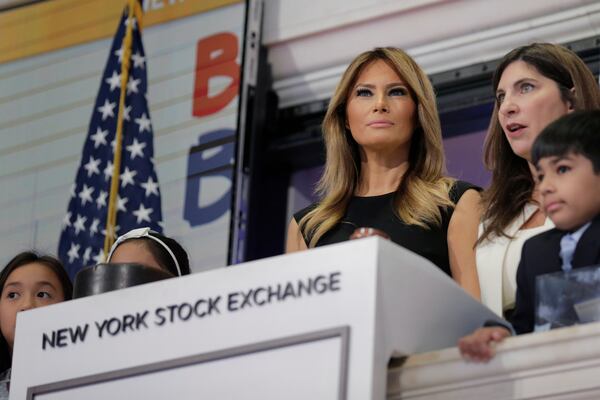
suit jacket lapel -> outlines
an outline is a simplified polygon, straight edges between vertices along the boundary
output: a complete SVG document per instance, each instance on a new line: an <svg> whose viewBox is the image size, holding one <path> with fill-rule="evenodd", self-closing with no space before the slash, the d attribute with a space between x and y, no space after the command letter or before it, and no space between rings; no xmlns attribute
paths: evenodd
<svg viewBox="0 0 600 400"><path fill-rule="evenodd" d="M572 264L576 268L600 264L600 217L596 217L580 239L577 245L573 258Z"/></svg>
<svg viewBox="0 0 600 400"><path fill-rule="evenodd" d="M542 244L543 254L540 254L541 261L536 269L538 275L540 274L553 273L561 270L562 262L560 255L560 241L565 232L555 229L544 236L544 241Z"/></svg>

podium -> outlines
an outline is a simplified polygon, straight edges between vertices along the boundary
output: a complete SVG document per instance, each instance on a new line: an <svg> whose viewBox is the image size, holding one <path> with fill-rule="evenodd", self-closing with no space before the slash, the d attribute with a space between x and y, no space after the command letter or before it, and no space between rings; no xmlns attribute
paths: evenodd
<svg viewBox="0 0 600 400"><path fill-rule="evenodd" d="M455 345L458 338L480 326L484 320L494 318L493 312L474 300L429 261L384 239L372 237L287 255L274 257L179 278L175 278L23 312L18 314L10 399L58 399L240 399L383 399L386 395L387 364L390 357L430 351Z"/></svg>

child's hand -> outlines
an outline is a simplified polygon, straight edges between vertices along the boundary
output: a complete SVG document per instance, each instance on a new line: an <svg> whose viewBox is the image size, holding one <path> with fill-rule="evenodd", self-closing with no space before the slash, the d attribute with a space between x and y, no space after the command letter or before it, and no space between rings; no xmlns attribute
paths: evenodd
<svg viewBox="0 0 600 400"><path fill-rule="evenodd" d="M495 343L500 342L505 338L511 334L506 328L500 327L486 327L484 328L480 328L471 334L461 338L458 343L459 349L463 358L468 361L483 362L489 361L495 355Z"/></svg>

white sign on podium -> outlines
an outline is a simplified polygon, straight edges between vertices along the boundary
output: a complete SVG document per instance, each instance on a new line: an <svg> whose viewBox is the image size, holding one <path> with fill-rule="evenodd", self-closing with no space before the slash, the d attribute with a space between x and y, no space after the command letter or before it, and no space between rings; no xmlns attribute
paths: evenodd
<svg viewBox="0 0 600 400"><path fill-rule="evenodd" d="M453 281L427 260L388 241L378 238L367 238L303 252L280 256L94 296L20 313L18 317L10 399L171 399L348 399L384 399L386 391L386 370L389 357L433 350L454 345L459 337L475 329L494 314L463 291Z"/></svg>

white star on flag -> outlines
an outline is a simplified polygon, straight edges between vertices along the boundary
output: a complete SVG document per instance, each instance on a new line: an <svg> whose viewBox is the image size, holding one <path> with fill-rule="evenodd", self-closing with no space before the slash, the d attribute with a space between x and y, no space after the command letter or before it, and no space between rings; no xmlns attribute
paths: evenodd
<svg viewBox="0 0 600 400"><path fill-rule="evenodd" d="M150 130L151 122L146 115L146 113L143 113L141 117L134 120L139 126L139 133L141 133L145 131L145 130L149 132Z"/></svg>
<svg viewBox="0 0 600 400"><path fill-rule="evenodd" d="M136 29L137 24L137 20L134 18L131 19L132 27L134 29ZM124 24L126 27L129 26L130 19L125 19Z"/></svg>
<svg viewBox="0 0 600 400"><path fill-rule="evenodd" d="M90 136L90 138L94 143L94 148L96 148L97 149L102 143L102 145L106 145L107 143L106 138L108 134L108 130L102 130L99 126L95 134Z"/></svg>
<svg viewBox="0 0 600 400"><path fill-rule="evenodd" d="M92 202L92 198L91 194L93 193L94 189L94 187L89 187L85 184L83 184L83 187L81 192L79 192L79 197L81 200L82 205L85 205L87 201Z"/></svg>
<svg viewBox="0 0 600 400"><path fill-rule="evenodd" d="M137 86L140 84L141 80L139 79L134 79L133 77L129 77L129 80L127 84L127 94L134 93L138 93L138 91L139 91Z"/></svg>
<svg viewBox="0 0 600 400"><path fill-rule="evenodd" d="M147 181L145 183L141 183L141 185L139 185L145 189L145 195L146 197L150 195L151 194L159 195L157 182L153 181L152 177L149 177Z"/></svg>
<svg viewBox="0 0 600 400"><path fill-rule="evenodd" d="M142 142L138 142L136 138L134 138L132 144L128 146L126 146L126 150L130 152L130 156L132 160L137 156L141 157L142 158L144 157L143 150L146 146L146 143Z"/></svg>
<svg viewBox="0 0 600 400"><path fill-rule="evenodd" d="M132 107L130 106L125 106L123 110L123 119L126 121L130 121L130 112Z"/></svg>
<svg viewBox="0 0 600 400"><path fill-rule="evenodd" d="M120 87L121 83L121 75L116 73L118 72L117 71L113 71L112 77L105 79L105 82L109 84L110 85L110 89L112 92L115 88Z"/></svg>
<svg viewBox="0 0 600 400"><path fill-rule="evenodd" d="M151 220L149 216L151 212L152 213L153 209L151 208L145 208L143 204L141 202L138 210L132 212L137 218L137 223L139 224L143 221L150 222Z"/></svg>
<svg viewBox="0 0 600 400"><path fill-rule="evenodd" d="M108 235L112 237L112 238L116 238L120 228L118 225L113 228L112 226L109 230L109 231ZM107 232L104 228L101 232L103 236L107 236Z"/></svg>
<svg viewBox="0 0 600 400"><path fill-rule="evenodd" d="M129 184L134 185L135 183L133 178L137 175L137 171L131 170L127 167L125 167L125 171L121 174L121 187L123 188L127 186Z"/></svg>
<svg viewBox="0 0 600 400"><path fill-rule="evenodd" d="M78 214L76 218L76 220L73 226L75 230L75 234L78 235L80 232L85 230L85 223L87 220L87 218Z"/></svg>
<svg viewBox="0 0 600 400"><path fill-rule="evenodd" d="M106 203L108 193L105 191L101 191L98 196L96 200L97 208L99 209L102 207L106 207L107 204Z"/></svg>
<svg viewBox="0 0 600 400"><path fill-rule="evenodd" d="M62 223L63 227L70 227L71 225L71 220L72 214L71 212L67 212L67 213L63 219Z"/></svg>
<svg viewBox="0 0 600 400"><path fill-rule="evenodd" d="M88 246L85 250L83 256L83 264L85 265L89 261L91 254L92 248Z"/></svg>
<svg viewBox="0 0 600 400"><path fill-rule="evenodd" d="M117 207L118 211L124 212L128 211L127 210L125 206L127 204L128 200L128 198L121 198L119 195L117 198Z"/></svg>
<svg viewBox="0 0 600 400"><path fill-rule="evenodd" d="M100 249L96 255L91 258L94 260L94 264L98 264L104 262L104 254L102 249Z"/></svg>
<svg viewBox="0 0 600 400"><path fill-rule="evenodd" d="M145 61L145 57L141 56L139 52L137 52L131 56L133 63L134 68L138 68L139 67L143 69L144 67Z"/></svg>
<svg viewBox="0 0 600 400"><path fill-rule="evenodd" d="M101 161L100 159L94 159L91 155L88 163L84 165L84 169L88 172L88 177L90 177L94 174L98 174L100 173L99 168L98 168Z"/></svg>
<svg viewBox="0 0 600 400"><path fill-rule="evenodd" d="M111 103L107 98L103 106L98 108L98 111L102 113L102 121L106 120L106 118L110 117L114 117L114 109L116 105L116 103Z"/></svg>
<svg viewBox="0 0 600 400"><path fill-rule="evenodd" d="M80 245L78 244L72 243L70 248L67 254L69 258L69 262L72 263L75 259L79 258L79 253Z"/></svg>
<svg viewBox="0 0 600 400"><path fill-rule="evenodd" d="M109 160L107 163L107 165L104 170L104 176L107 181L113 176L113 171L114 167L111 161Z"/></svg>
<svg viewBox="0 0 600 400"><path fill-rule="evenodd" d="M123 62L122 61L124 51L122 47L120 48L113 53L118 57L118 59L119 63Z"/></svg>
<svg viewBox="0 0 600 400"><path fill-rule="evenodd" d="M94 234L98 233L98 226L100 222L98 219L94 218L91 225L90 226L90 232Z"/></svg>

